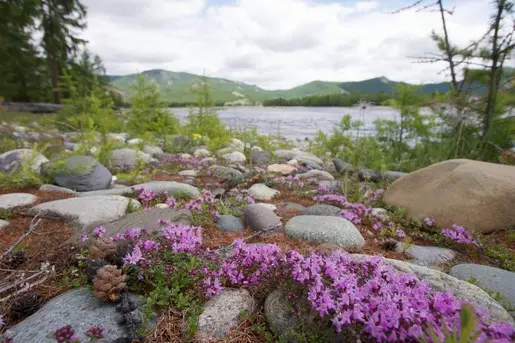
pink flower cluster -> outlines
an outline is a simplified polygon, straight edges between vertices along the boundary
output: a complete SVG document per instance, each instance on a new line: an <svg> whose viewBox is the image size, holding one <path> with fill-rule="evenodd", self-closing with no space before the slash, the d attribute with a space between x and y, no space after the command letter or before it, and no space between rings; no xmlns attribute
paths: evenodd
<svg viewBox="0 0 515 343"><path fill-rule="evenodd" d="M133 191L137 194L138 198L138 199L144 207L151 207L153 202L157 200L163 201L168 198L166 193L159 193L143 187L132 187Z"/></svg>
<svg viewBox="0 0 515 343"><path fill-rule="evenodd" d="M380 188L379 189L370 191L365 194L365 203L369 204L373 204L381 199L384 193L384 189Z"/></svg>
<svg viewBox="0 0 515 343"><path fill-rule="evenodd" d="M212 194L209 190L205 189L202 196L196 198L184 204L185 208L195 212L198 214L202 214L207 212L212 215L216 218L219 218L220 215L216 208L215 204L215 200Z"/></svg>
<svg viewBox="0 0 515 343"><path fill-rule="evenodd" d="M173 155L169 157L168 157L166 161L168 163L174 164L178 164L184 169L196 169L203 165L200 158L192 157L183 157L179 155Z"/></svg>
<svg viewBox="0 0 515 343"><path fill-rule="evenodd" d="M461 244L472 245L472 244L476 245L477 243L473 238L471 233L468 230L461 226L455 224L450 228L446 228L442 229L442 235L455 242Z"/></svg>
<svg viewBox="0 0 515 343"><path fill-rule="evenodd" d="M211 270L204 266L201 271L204 276L202 284L206 291L206 296L212 296L218 294L221 289L221 284L242 287L249 287L270 278L271 274L277 271L282 262L283 256L279 247L273 244L257 245L247 245L240 239L236 239L233 243L233 250L229 254L221 263L218 268Z"/></svg>
<svg viewBox="0 0 515 343"><path fill-rule="evenodd" d="M173 223L166 227L161 230L161 234L167 241L173 253L194 252L200 248L202 244L202 235L201 226L198 227L182 224Z"/></svg>

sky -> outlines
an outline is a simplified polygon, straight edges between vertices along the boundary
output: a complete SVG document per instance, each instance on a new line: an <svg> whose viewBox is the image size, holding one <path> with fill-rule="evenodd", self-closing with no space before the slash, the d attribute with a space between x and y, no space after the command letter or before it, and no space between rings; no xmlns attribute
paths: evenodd
<svg viewBox="0 0 515 343"><path fill-rule="evenodd" d="M124 75L152 69L161 69L220 77L257 85L266 89L287 89L313 80L336 81L357 81L382 76L392 80L414 83L444 82L449 76L440 72L446 66L441 64L416 63L416 58L438 51L430 37L432 29L441 32L440 13L408 11L397 14L388 13L412 2L408 0L147 0L84 0L88 13L88 27L82 36L89 41L88 48L101 57L110 75ZM455 11L447 21L451 38L458 46L480 37L486 31L491 3L485 0L446 0L447 7Z"/></svg>

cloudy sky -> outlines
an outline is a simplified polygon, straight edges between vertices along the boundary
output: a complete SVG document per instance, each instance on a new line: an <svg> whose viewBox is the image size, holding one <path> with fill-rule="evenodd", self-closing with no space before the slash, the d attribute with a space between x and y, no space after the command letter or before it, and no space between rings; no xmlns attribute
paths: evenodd
<svg viewBox="0 0 515 343"><path fill-rule="evenodd" d="M88 9L88 28L84 34L92 51L102 57L109 73L119 75L139 72L150 69L162 69L221 77L253 84L269 89L284 89L314 80L339 81L354 81L381 76L414 83L423 83L445 80L447 75L438 73L443 65L416 64L411 57L422 56L436 50L430 38L431 29L441 30L438 13L418 13L410 11L394 15L387 12L408 5L409 0L153 0L83 0ZM485 33L490 9L489 0L445 0L449 8L455 8L455 14L448 20L451 37L457 44L465 44Z"/></svg>

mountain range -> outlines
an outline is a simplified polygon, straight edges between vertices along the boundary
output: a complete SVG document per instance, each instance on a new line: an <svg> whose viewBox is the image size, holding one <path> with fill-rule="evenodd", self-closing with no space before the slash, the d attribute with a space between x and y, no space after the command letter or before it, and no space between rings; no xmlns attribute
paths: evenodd
<svg viewBox="0 0 515 343"><path fill-rule="evenodd" d="M266 90L257 86L221 78L207 77L214 101L218 103L222 102L227 104L242 105L249 105L276 98L292 99L316 95L341 94L357 93L364 94L392 93L400 82L390 80L385 77L379 77L361 81L345 82L314 81L286 90ZM201 76L183 72L175 72L158 69L141 72L145 77L157 85L160 90L163 101L174 103L189 103L196 102L196 96L191 90L200 84ZM133 91L131 86L135 84L139 74L130 74L122 76L108 76L109 84L123 96L130 96ZM444 92L448 91L450 87L449 82L422 84L422 91L428 95L435 91Z"/></svg>

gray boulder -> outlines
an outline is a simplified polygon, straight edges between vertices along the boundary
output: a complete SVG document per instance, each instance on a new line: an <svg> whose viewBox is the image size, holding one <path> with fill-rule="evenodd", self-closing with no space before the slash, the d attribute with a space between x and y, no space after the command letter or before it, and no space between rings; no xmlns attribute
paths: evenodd
<svg viewBox="0 0 515 343"><path fill-rule="evenodd" d="M265 301L264 308L264 312L265 318L268 324L272 329L275 332L280 336L285 337L289 337L293 336L293 332L296 323L295 316L292 310L292 306L286 297L278 288L268 295Z"/></svg>
<svg viewBox="0 0 515 343"><path fill-rule="evenodd" d="M286 224L285 229L286 235L298 239L302 239L321 244L326 243L336 244L343 248L359 248L364 246L365 240L357 228L349 221L341 217L325 216L301 215L293 218Z"/></svg>
<svg viewBox="0 0 515 343"><path fill-rule="evenodd" d="M53 178L55 183L59 186L81 192L88 191L102 190L110 187L112 179L112 175L110 171L91 156L85 156L77 155L62 161L55 161L47 163L43 165L43 172L47 175Z"/></svg>
<svg viewBox="0 0 515 343"><path fill-rule="evenodd" d="M272 199L275 197L280 195L280 192L269 187L267 185L258 183L251 186L248 190L249 193L254 199L262 201L267 201Z"/></svg>
<svg viewBox="0 0 515 343"><path fill-rule="evenodd" d="M110 196L99 196L81 197L58 200L43 203L31 208L27 213L32 216L38 215L56 217L68 223L71 227L83 230L84 232L95 227L95 226L119 219L125 215L129 206L130 199L120 196L112 195Z"/></svg>
<svg viewBox="0 0 515 343"><path fill-rule="evenodd" d="M156 181L140 184L135 185L131 187L122 187L105 190L88 192L84 192L80 193L80 196L83 197L103 195L121 195L132 194L134 189L143 188L151 190L158 193L165 193L169 196L174 197L181 192L186 193L193 197L199 196L200 194L199 189L189 184L174 182L176 181Z"/></svg>
<svg viewBox="0 0 515 343"><path fill-rule="evenodd" d="M352 165L341 159L334 159L333 162L335 168L338 173L341 173L350 172L354 169Z"/></svg>
<svg viewBox="0 0 515 343"><path fill-rule="evenodd" d="M58 186L49 184L44 184L39 187L40 192L41 191L46 192L58 192L76 195L78 195L78 193L68 188Z"/></svg>
<svg viewBox="0 0 515 343"><path fill-rule="evenodd" d="M7 227L7 225L8 227L10 223L8 221L0 219L0 230L1 230Z"/></svg>
<svg viewBox="0 0 515 343"><path fill-rule="evenodd" d="M253 165L266 165L270 162L271 158L271 153L267 151L252 150L251 153L251 160Z"/></svg>
<svg viewBox="0 0 515 343"><path fill-rule="evenodd" d="M134 149L128 148L123 148L119 149L116 149L112 151L108 159L108 167L112 169L121 169L121 170L133 168L140 163L148 163L152 160L151 156L143 152Z"/></svg>
<svg viewBox="0 0 515 343"><path fill-rule="evenodd" d="M256 304L255 300L246 289L234 289L226 288L218 295L209 300L205 305L203 311L200 315L198 321L198 330L196 333L196 339L201 342L210 342L225 338L230 332L234 328L243 320L242 314L246 313L250 314L254 311Z"/></svg>
<svg viewBox="0 0 515 343"><path fill-rule="evenodd" d="M8 210L13 209L17 207L26 206L31 204L37 201L39 199L35 195L27 193L9 193L7 194L0 195L0 209L4 209Z"/></svg>
<svg viewBox="0 0 515 343"><path fill-rule="evenodd" d="M151 156L157 155L158 154L162 154L163 152L163 150L159 147L157 146L145 145L143 149L143 152Z"/></svg>
<svg viewBox="0 0 515 343"><path fill-rule="evenodd" d="M324 204L317 204L310 207L305 208L302 212L302 215L321 216L337 216L341 213L342 209L335 206Z"/></svg>
<svg viewBox="0 0 515 343"><path fill-rule="evenodd" d="M405 250L402 243L398 243L396 247L396 251L400 253L404 253L408 255L412 260L409 262L422 266L439 269L441 267L449 263L457 257L457 252L451 249L444 248L431 246L425 246L411 245Z"/></svg>
<svg viewBox="0 0 515 343"><path fill-rule="evenodd" d="M223 166L215 165L211 167L212 176L213 175L229 182L234 183L240 182L243 178L243 173L233 168Z"/></svg>
<svg viewBox="0 0 515 343"><path fill-rule="evenodd" d="M394 181L406 175L408 175L409 174L405 172L393 171L387 171L383 173L383 178L388 181Z"/></svg>
<svg viewBox="0 0 515 343"><path fill-rule="evenodd" d="M120 313L116 311L116 304L108 304L94 297L90 289L84 288L71 290L52 299L48 302L38 311L13 327L9 331L14 343L55 343L55 339L50 339L47 336L59 328L67 325L71 325L79 336L81 341L85 342L89 340L84 333L92 326L101 326L103 329L104 339L100 342L110 342L122 337L126 337L126 330L124 326L118 324L118 320ZM132 312L135 318L143 319L143 301L136 295L130 294L131 301L132 299L138 308ZM151 321L148 325L150 327L154 326L155 322Z"/></svg>
<svg viewBox="0 0 515 343"><path fill-rule="evenodd" d="M297 174L298 177L302 179L308 179L313 178L319 180L334 180L334 176L329 173L325 171L319 170L310 170L305 173L299 174Z"/></svg>
<svg viewBox="0 0 515 343"><path fill-rule="evenodd" d="M270 209L260 204L250 204L244 208L244 220L245 226L249 227L254 231L259 231L266 230L272 227L275 227L275 231L279 230L281 226L281 222L279 217Z"/></svg>
<svg viewBox="0 0 515 343"><path fill-rule="evenodd" d="M241 219L231 215L221 215L217 223L218 226L222 231L232 233L239 233L244 231L244 227L242 222Z"/></svg>
<svg viewBox="0 0 515 343"><path fill-rule="evenodd" d="M12 175L17 172L21 169L23 164L26 163L30 165L31 169L37 173L40 173L42 164L50 161L44 156L31 149L16 149L0 154L0 172L8 175Z"/></svg>
<svg viewBox="0 0 515 343"><path fill-rule="evenodd" d="M501 269L485 265L471 264L460 264L453 267L450 271L450 275L462 280L468 281L474 279L475 284L487 292L498 292L504 299L504 305L515 311L515 273Z"/></svg>

